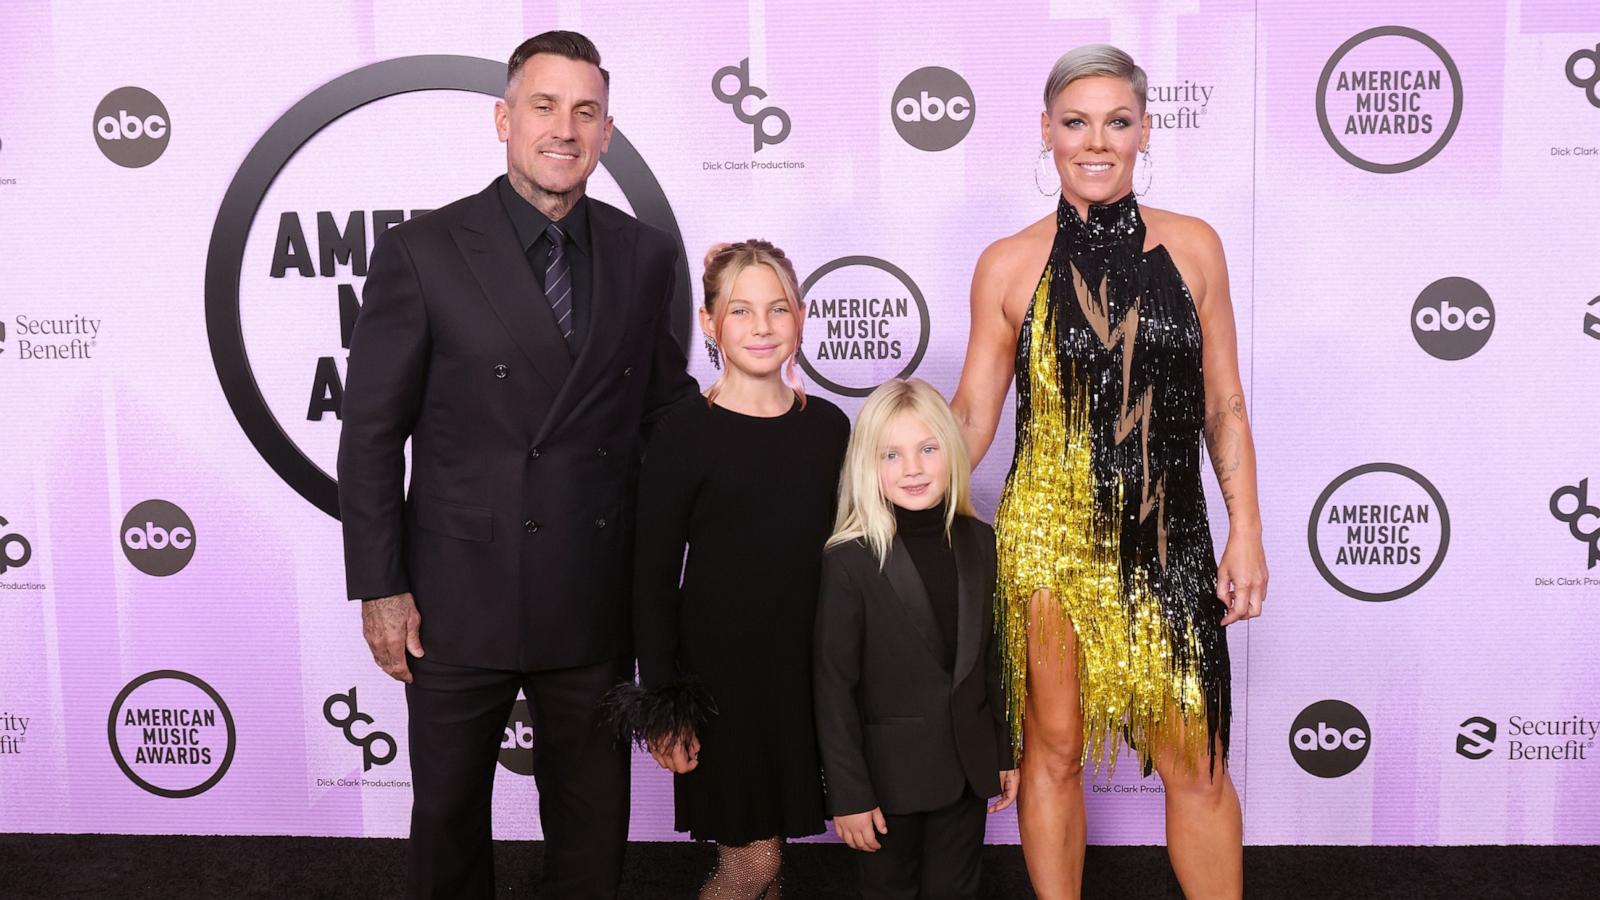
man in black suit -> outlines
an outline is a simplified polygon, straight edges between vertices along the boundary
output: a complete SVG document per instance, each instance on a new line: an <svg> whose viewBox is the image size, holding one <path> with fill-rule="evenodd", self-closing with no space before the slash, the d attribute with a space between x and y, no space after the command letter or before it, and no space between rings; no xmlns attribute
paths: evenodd
<svg viewBox="0 0 1600 900"><path fill-rule="evenodd" d="M595 712L603 693L632 675L629 621L632 499L643 422L695 387L668 323L679 253L669 236L585 195L586 182L609 145L608 76L591 41L573 32L547 32L522 43L509 60L506 96L494 106L498 136L507 146L508 172L479 193L392 228L377 242L350 351L338 469L349 595L362 602L363 631L378 665L406 685L413 780L410 879L412 896L490 896L493 892L489 805L503 730L519 688L526 694L534 725L535 772L545 844L544 897L615 897L627 829L630 760ZM404 492L404 445L412 442L411 492Z"/></svg>

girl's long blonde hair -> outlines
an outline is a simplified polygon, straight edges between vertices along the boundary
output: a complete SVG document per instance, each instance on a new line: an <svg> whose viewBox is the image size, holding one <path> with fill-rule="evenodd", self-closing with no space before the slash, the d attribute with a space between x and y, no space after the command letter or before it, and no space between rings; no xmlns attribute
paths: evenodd
<svg viewBox="0 0 1600 900"><path fill-rule="evenodd" d="M883 495L878 472L878 463L886 433L892 421L902 413L909 413L926 425L944 454L947 466L945 531L947 539L957 514L975 516L971 501L969 458L957 421L942 395L924 380L914 378L889 380L875 389L862 406L848 444L840 480L839 499L834 533L826 542L829 547L854 540L863 540L877 557L881 567L886 561L896 533L896 520L889 500Z"/></svg>
<svg viewBox="0 0 1600 900"><path fill-rule="evenodd" d="M802 345L805 310L799 291L795 268L782 249L764 239L750 239L744 241L714 244L706 254L703 271L704 309L713 319L714 339L720 348L723 321L727 314L726 300L740 273L751 266L765 265L775 273L796 318L795 349L783 365L784 381L793 389L803 409L806 401L803 384L798 374L796 359ZM704 392L708 403L715 400L726 378L727 370L724 366L722 375Z"/></svg>

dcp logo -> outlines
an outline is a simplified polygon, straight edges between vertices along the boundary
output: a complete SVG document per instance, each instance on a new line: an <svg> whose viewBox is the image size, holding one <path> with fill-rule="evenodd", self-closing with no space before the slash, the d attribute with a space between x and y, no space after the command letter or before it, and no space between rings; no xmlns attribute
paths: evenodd
<svg viewBox="0 0 1600 900"><path fill-rule="evenodd" d="M1589 545L1587 568L1592 569L1600 562L1600 508L1590 504L1588 497L1588 479L1584 478L1575 485L1562 486L1551 495L1549 503L1550 512L1557 520L1566 523L1572 536L1577 540Z"/></svg>
<svg viewBox="0 0 1600 900"><path fill-rule="evenodd" d="M101 152L112 162L127 168L138 168L151 164L163 154L169 142L171 129L169 115L164 105L154 94L142 88L129 86L116 89L104 97L95 110L93 125L95 138Z"/></svg>
<svg viewBox="0 0 1600 900"><path fill-rule="evenodd" d="M1494 330L1494 306L1486 291L1472 280L1459 277L1446 277L1433 282L1422 291L1413 305L1411 323L1413 335L1420 347L1433 357L1444 360L1461 360L1474 354L1485 346Z"/></svg>
<svg viewBox="0 0 1600 900"><path fill-rule="evenodd" d="M1600 43L1592 50L1585 48L1576 51L1566 60L1565 73L1568 81L1575 86L1584 89L1590 104L1600 108L1600 93L1596 93L1600 85ZM1582 78L1578 73L1579 66L1587 61L1588 75Z"/></svg>
<svg viewBox="0 0 1600 900"><path fill-rule="evenodd" d="M533 760L534 732L526 699L519 699L515 703L504 729L498 760L500 765L517 774L528 776L533 775Z"/></svg>
<svg viewBox="0 0 1600 900"><path fill-rule="evenodd" d="M1600 340L1600 317L1592 312L1586 312L1584 320L1584 332L1592 338ZM1588 302L1588 306L1593 307L1600 306L1600 295ZM0 326L0 340L3 340L3 326Z"/></svg>
<svg viewBox="0 0 1600 900"><path fill-rule="evenodd" d="M745 98L765 99L768 93L750 83L748 56L736 65L722 67L714 74L712 84L713 95L720 101L731 105L737 118L742 122L753 126L754 134L753 140L755 152L759 152L765 145L782 143L789 135L791 128L790 118L784 110L775 106L768 106L754 112L746 111ZM736 79L736 90L729 92L723 90L724 80L730 77ZM769 131L767 124L768 119L776 121L776 132Z"/></svg>
<svg viewBox="0 0 1600 900"><path fill-rule="evenodd" d="M162 500L148 500L135 505L124 518L121 530L123 549L129 561L138 569L148 575L163 577L177 573L187 566L195 552L195 530L192 522L185 512L172 503Z"/></svg>
<svg viewBox="0 0 1600 900"><path fill-rule="evenodd" d="M1313 704L1302 711L1292 724L1290 732L1290 751L1301 768L1313 775L1324 778L1336 778L1348 774L1361 764L1370 749L1370 728L1363 714L1352 705L1338 700L1324 700Z"/></svg>
<svg viewBox="0 0 1600 900"><path fill-rule="evenodd" d="M1485 718L1474 716L1460 723L1456 744L1456 752L1463 757L1473 760L1480 760L1491 754L1497 734L1497 724Z"/></svg>
<svg viewBox="0 0 1600 900"><path fill-rule="evenodd" d="M7 533L0 537L0 574L4 574L9 568L19 568L27 563L31 558L31 545L25 537L17 533ZM6 527L9 523L4 517L0 517L0 528Z"/></svg>
<svg viewBox="0 0 1600 900"><path fill-rule="evenodd" d="M354 735L353 726L358 722L369 726L374 723L373 717L358 711L356 689L353 685L347 693L330 695L325 701L323 708L324 719L331 725L342 730L346 740L354 746L359 746L363 752L363 771L369 771L375 765L386 765L395 758L397 751L396 743L390 734L373 729L363 736ZM335 715L335 707L341 703L344 707L344 713ZM375 753L373 747L381 743L385 749L380 753Z"/></svg>
<svg viewBox="0 0 1600 900"><path fill-rule="evenodd" d="M975 118L975 105L972 89L958 73L944 67L930 66L915 70L904 78L894 92L891 104L892 121L898 133L908 144L921 150L933 152L946 150L961 142L971 129Z"/></svg>

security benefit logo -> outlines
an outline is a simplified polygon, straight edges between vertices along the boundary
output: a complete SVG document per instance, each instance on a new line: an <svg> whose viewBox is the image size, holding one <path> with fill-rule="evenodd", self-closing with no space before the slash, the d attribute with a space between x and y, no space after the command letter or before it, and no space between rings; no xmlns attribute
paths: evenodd
<svg viewBox="0 0 1600 900"><path fill-rule="evenodd" d="M193 558L196 548L196 535L194 523L181 508L167 501L151 499L137 504L125 515L120 532L123 552L133 567L148 575L162 577L173 575L185 568Z"/></svg>
<svg viewBox="0 0 1600 900"><path fill-rule="evenodd" d="M27 740L27 733L32 717L19 714L11 710L0 710L0 758L20 755Z"/></svg>
<svg viewBox="0 0 1600 900"><path fill-rule="evenodd" d="M505 90L504 63L462 56L414 56L384 61L355 70L316 88L271 124L246 156L224 196L212 231L206 266L206 319L213 364L236 419L265 461L292 489L331 516L338 516L335 474L349 349L360 309L373 250L386 231L439 205L480 190L505 168L504 148L495 140L488 108ZM589 184L589 193L676 237L681 234L658 181L626 138L614 129L609 150ZM676 286L685 308L673 311L687 326L691 294L686 267Z"/></svg>
<svg viewBox="0 0 1600 900"><path fill-rule="evenodd" d="M534 773L534 732L531 716L526 699L519 697L515 702L504 729L498 757L499 764L507 770L519 775L530 776Z"/></svg>
<svg viewBox="0 0 1600 900"><path fill-rule="evenodd" d="M1421 31L1399 26L1383 26L1365 30L1341 44L1328 59L1318 83L1315 101L1320 129L1331 148L1348 163L1366 171L1383 174L1401 173L1422 166L1440 153L1450 141L1460 121L1463 104L1463 86L1459 70L1443 46Z"/></svg>
<svg viewBox="0 0 1600 900"><path fill-rule="evenodd" d="M1496 720L1474 715L1459 724L1455 741L1455 753L1470 760L1483 760L1498 753L1504 760L1519 762L1554 762L1585 761L1591 758L1600 729L1600 720L1580 715L1544 718L1511 715L1501 719L1505 724L1504 729Z"/></svg>
<svg viewBox="0 0 1600 900"><path fill-rule="evenodd" d="M93 359L103 320L78 314L41 316L18 314L13 319L8 340L8 326L0 321L0 359L15 359L23 361L69 361Z"/></svg>
<svg viewBox="0 0 1600 900"><path fill-rule="evenodd" d="M931 66L912 71L899 84L891 97L891 119L897 132L906 143L920 150L934 152L946 150L959 144L971 130L976 116L976 106L972 89L962 76L946 67Z"/></svg>
<svg viewBox="0 0 1600 900"><path fill-rule="evenodd" d="M1584 333L1591 338L1600 340L1600 315L1596 315L1596 311L1600 311L1600 295L1588 302L1589 311L1585 311L1583 326Z"/></svg>
<svg viewBox="0 0 1600 900"><path fill-rule="evenodd" d="M208 791L223 779L235 755L237 738L234 721L220 693L195 675L173 670L160 670L141 675L122 689L113 702L108 720L108 746L118 766L131 782L151 794L169 798L190 798Z"/></svg>
<svg viewBox="0 0 1600 900"><path fill-rule="evenodd" d="M1465 359L1475 354L1485 346L1493 333L1495 318L1494 304L1485 290L1473 281L1460 277L1446 277L1429 284L1418 296L1412 307L1411 324L1413 336L1420 347L1434 358L1450 361Z"/></svg>
<svg viewBox="0 0 1600 900"><path fill-rule="evenodd" d="M920 289L903 270L886 260L865 256L850 256L830 261L806 278L800 289L806 312L802 345L798 360L810 379L839 396L865 397L880 383L892 378L913 375L927 351L930 331L929 307Z"/></svg>
<svg viewBox="0 0 1600 900"><path fill-rule="evenodd" d="M1364 715L1355 707L1343 701L1330 699L1311 704L1296 717L1290 728L1289 747L1294 760L1305 771L1320 778L1337 778L1348 774L1360 766L1368 754L1371 742L1371 729Z"/></svg>
<svg viewBox="0 0 1600 900"><path fill-rule="evenodd" d="M171 138L170 117L163 103L152 93L142 88L127 86L112 91L103 98L96 108L93 119L94 137L102 154L115 164L128 168L138 168L150 165L162 156Z"/></svg>
<svg viewBox="0 0 1600 900"><path fill-rule="evenodd" d="M1561 486L1554 491L1549 500L1549 511L1556 520L1567 525L1570 536L1586 548L1586 568L1593 571L1600 562L1600 507L1590 501L1589 479L1585 478L1574 484ZM1585 579L1590 583L1600 583L1593 579Z"/></svg>
<svg viewBox="0 0 1600 900"><path fill-rule="evenodd" d="M1422 474L1405 466L1381 462L1362 465L1342 473L1325 488L1313 506L1308 525L1309 552L1319 573L1335 590L1355 599L1377 602L1396 600L1418 591L1436 574L1445 559L1450 537L1450 518L1441 493Z"/></svg>

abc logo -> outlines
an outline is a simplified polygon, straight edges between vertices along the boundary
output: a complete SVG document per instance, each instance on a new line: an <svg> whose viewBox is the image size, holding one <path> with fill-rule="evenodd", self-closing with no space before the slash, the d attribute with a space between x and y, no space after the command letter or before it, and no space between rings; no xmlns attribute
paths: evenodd
<svg viewBox="0 0 1600 900"><path fill-rule="evenodd" d="M534 733L526 699L517 699L504 729L498 759L500 765L519 775L529 776L533 775L533 759Z"/></svg>
<svg viewBox="0 0 1600 900"><path fill-rule="evenodd" d="M908 144L921 150L933 152L946 150L961 142L972 128L975 115L975 104L971 88L960 75L949 69L934 66L919 69L906 76L895 90L891 101L891 118L898 133Z"/></svg>
<svg viewBox="0 0 1600 900"><path fill-rule="evenodd" d="M105 96L95 110L93 124L95 138L101 152L117 165L129 168L139 168L153 163L164 153L170 138L170 117L162 102L149 91L136 87L121 87Z"/></svg>
<svg viewBox="0 0 1600 900"><path fill-rule="evenodd" d="M1425 288L1414 303L1411 322L1413 334L1420 347L1436 358L1446 360L1460 360L1477 353L1488 341L1493 331L1495 310L1492 301L1482 287L1466 278L1448 277L1434 282Z"/></svg>
<svg viewBox="0 0 1600 900"><path fill-rule="evenodd" d="M195 553L195 532L193 523L184 511L175 505L163 500L147 500L136 505L124 518L121 529L121 540L125 555L136 568L148 575L162 577L174 574L186 567Z"/></svg>
<svg viewBox="0 0 1600 900"><path fill-rule="evenodd" d="M1350 704L1336 700L1325 700L1312 704L1299 714L1290 728L1290 750L1297 763L1308 773L1323 778L1336 778L1348 774L1359 766L1367 755L1370 745L1370 728L1363 714Z"/></svg>

